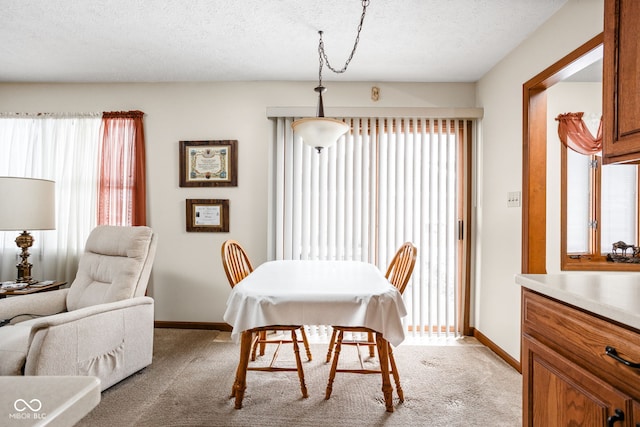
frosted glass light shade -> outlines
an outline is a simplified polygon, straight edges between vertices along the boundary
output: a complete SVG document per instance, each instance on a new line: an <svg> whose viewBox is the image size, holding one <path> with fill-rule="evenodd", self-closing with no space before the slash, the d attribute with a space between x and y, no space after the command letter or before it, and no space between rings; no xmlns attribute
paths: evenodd
<svg viewBox="0 0 640 427"><path fill-rule="evenodd" d="M292 127L295 133L302 138L304 143L315 148L319 152L324 148L328 147L334 144L340 136L346 133L349 129L349 125L339 120L322 117L316 117L314 118L305 118L297 120L292 123Z"/></svg>
<svg viewBox="0 0 640 427"><path fill-rule="evenodd" d="M3 207L0 211L0 230L50 230L55 229L55 182L49 180L12 177L0 177L0 201Z"/></svg>

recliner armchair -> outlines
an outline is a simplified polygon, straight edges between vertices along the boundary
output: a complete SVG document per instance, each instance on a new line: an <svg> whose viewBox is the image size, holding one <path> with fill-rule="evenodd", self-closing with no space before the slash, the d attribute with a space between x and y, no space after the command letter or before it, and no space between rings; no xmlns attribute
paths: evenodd
<svg viewBox="0 0 640 427"><path fill-rule="evenodd" d="M90 234L80 260L76 277L69 288L15 297L0 299L0 319L14 318L10 324L0 328L0 375L86 375L99 377L102 391L152 363L153 349L154 301L145 294L156 250L157 237L149 227L98 226ZM22 314L33 315L15 317Z"/></svg>

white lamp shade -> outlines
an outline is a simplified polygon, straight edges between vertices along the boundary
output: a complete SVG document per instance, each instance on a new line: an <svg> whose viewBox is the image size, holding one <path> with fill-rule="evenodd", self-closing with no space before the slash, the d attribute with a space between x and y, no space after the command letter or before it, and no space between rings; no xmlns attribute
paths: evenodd
<svg viewBox="0 0 640 427"><path fill-rule="evenodd" d="M302 138L304 143L317 149L320 149L328 147L335 143L339 137L346 133L349 129L349 125L339 120L322 117L317 117L313 118L305 118L297 120L292 123L292 127L295 133Z"/></svg>
<svg viewBox="0 0 640 427"><path fill-rule="evenodd" d="M55 229L55 182L49 180L12 177L0 177L0 230L48 230Z"/></svg>

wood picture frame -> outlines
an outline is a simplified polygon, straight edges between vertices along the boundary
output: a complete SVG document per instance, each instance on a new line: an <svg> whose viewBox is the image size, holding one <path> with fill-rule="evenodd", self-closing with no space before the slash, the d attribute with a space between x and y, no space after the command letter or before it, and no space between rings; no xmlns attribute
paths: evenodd
<svg viewBox="0 0 640 427"><path fill-rule="evenodd" d="M186 199L186 232L229 232L229 200L225 199Z"/></svg>
<svg viewBox="0 0 640 427"><path fill-rule="evenodd" d="M200 141L179 141L179 171L180 175L179 182L180 187L204 187L237 186L237 140L204 140Z"/></svg>

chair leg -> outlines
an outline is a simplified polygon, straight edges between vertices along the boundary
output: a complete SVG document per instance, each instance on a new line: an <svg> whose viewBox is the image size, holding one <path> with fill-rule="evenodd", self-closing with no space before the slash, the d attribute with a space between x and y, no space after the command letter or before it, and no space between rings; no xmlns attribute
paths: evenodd
<svg viewBox="0 0 640 427"><path fill-rule="evenodd" d="M358 359L362 370L365 370L362 356L360 348L360 345L356 342L355 347L356 345Z"/></svg>
<svg viewBox="0 0 640 427"><path fill-rule="evenodd" d="M303 398L308 398L307 388L305 382L304 373L302 363L300 356L299 346L297 340L295 337L295 332L296 331L292 330L293 338L292 342L296 361L297 370L300 382L301 390Z"/></svg>
<svg viewBox="0 0 640 427"><path fill-rule="evenodd" d="M307 336L303 325L302 327L301 325L300 329L303 342L305 348L308 361L312 361L312 356ZM295 337L295 331L292 331L292 336Z"/></svg>
<svg viewBox="0 0 640 427"><path fill-rule="evenodd" d="M369 355L371 358L375 357L375 346L376 345L372 344L370 345L369 346ZM373 332L368 332L367 335L368 342L373 343L374 341L374 336Z"/></svg>
<svg viewBox="0 0 640 427"><path fill-rule="evenodd" d="M282 341L281 341L277 343L277 346L273 354L272 359L269 366L271 369L274 365L280 350L282 343Z"/></svg>
<svg viewBox="0 0 640 427"><path fill-rule="evenodd" d="M389 354L389 343L384 339L380 333L376 332L376 342L380 364L380 370L382 378L382 391L385 399L385 403L387 412L394 412L392 395L393 391L390 381Z"/></svg>
<svg viewBox="0 0 640 427"><path fill-rule="evenodd" d="M388 343L389 355L389 359L393 376L395 381L396 389L400 402L404 402L404 396L402 388L400 384L400 380L399 373L396 366L395 359L394 359L392 346Z"/></svg>
<svg viewBox="0 0 640 427"><path fill-rule="evenodd" d="M261 331L259 335L260 335L260 356L262 356L265 354L266 344L267 335L267 331Z"/></svg>
<svg viewBox="0 0 640 427"><path fill-rule="evenodd" d="M256 359L256 353L259 341L260 341L260 332L258 332L252 340L251 347L251 358L250 356L251 361L255 361Z"/></svg>
<svg viewBox="0 0 640 427"><path fill-rule="evenodd" d="M337 331L334 327L329 343L328 350L326 358L326 363L330 363L332 354L334 345L335 345L336 335Z"/></svg>
<svg viewBox="0 0 640 427"><path fill-rule="evenodd" d="M340 331L335 342L335 350L333 356L333 361L328 382L325 395L325 399L329 399L332 392L332 386L334 381L339 359L343 337L343 331ZM334 331L335 334L335 328Z"/></svg>
<svg viewBox="0 0 640 427"><path fill-rule="evenodd" d="M241 409L244 395L246 388L246 375L250 354L251 345L253 338L253 331L243 331L241 339L240 356L235 379L232 389L231 397L235 397L235 409Z"/></svg>

